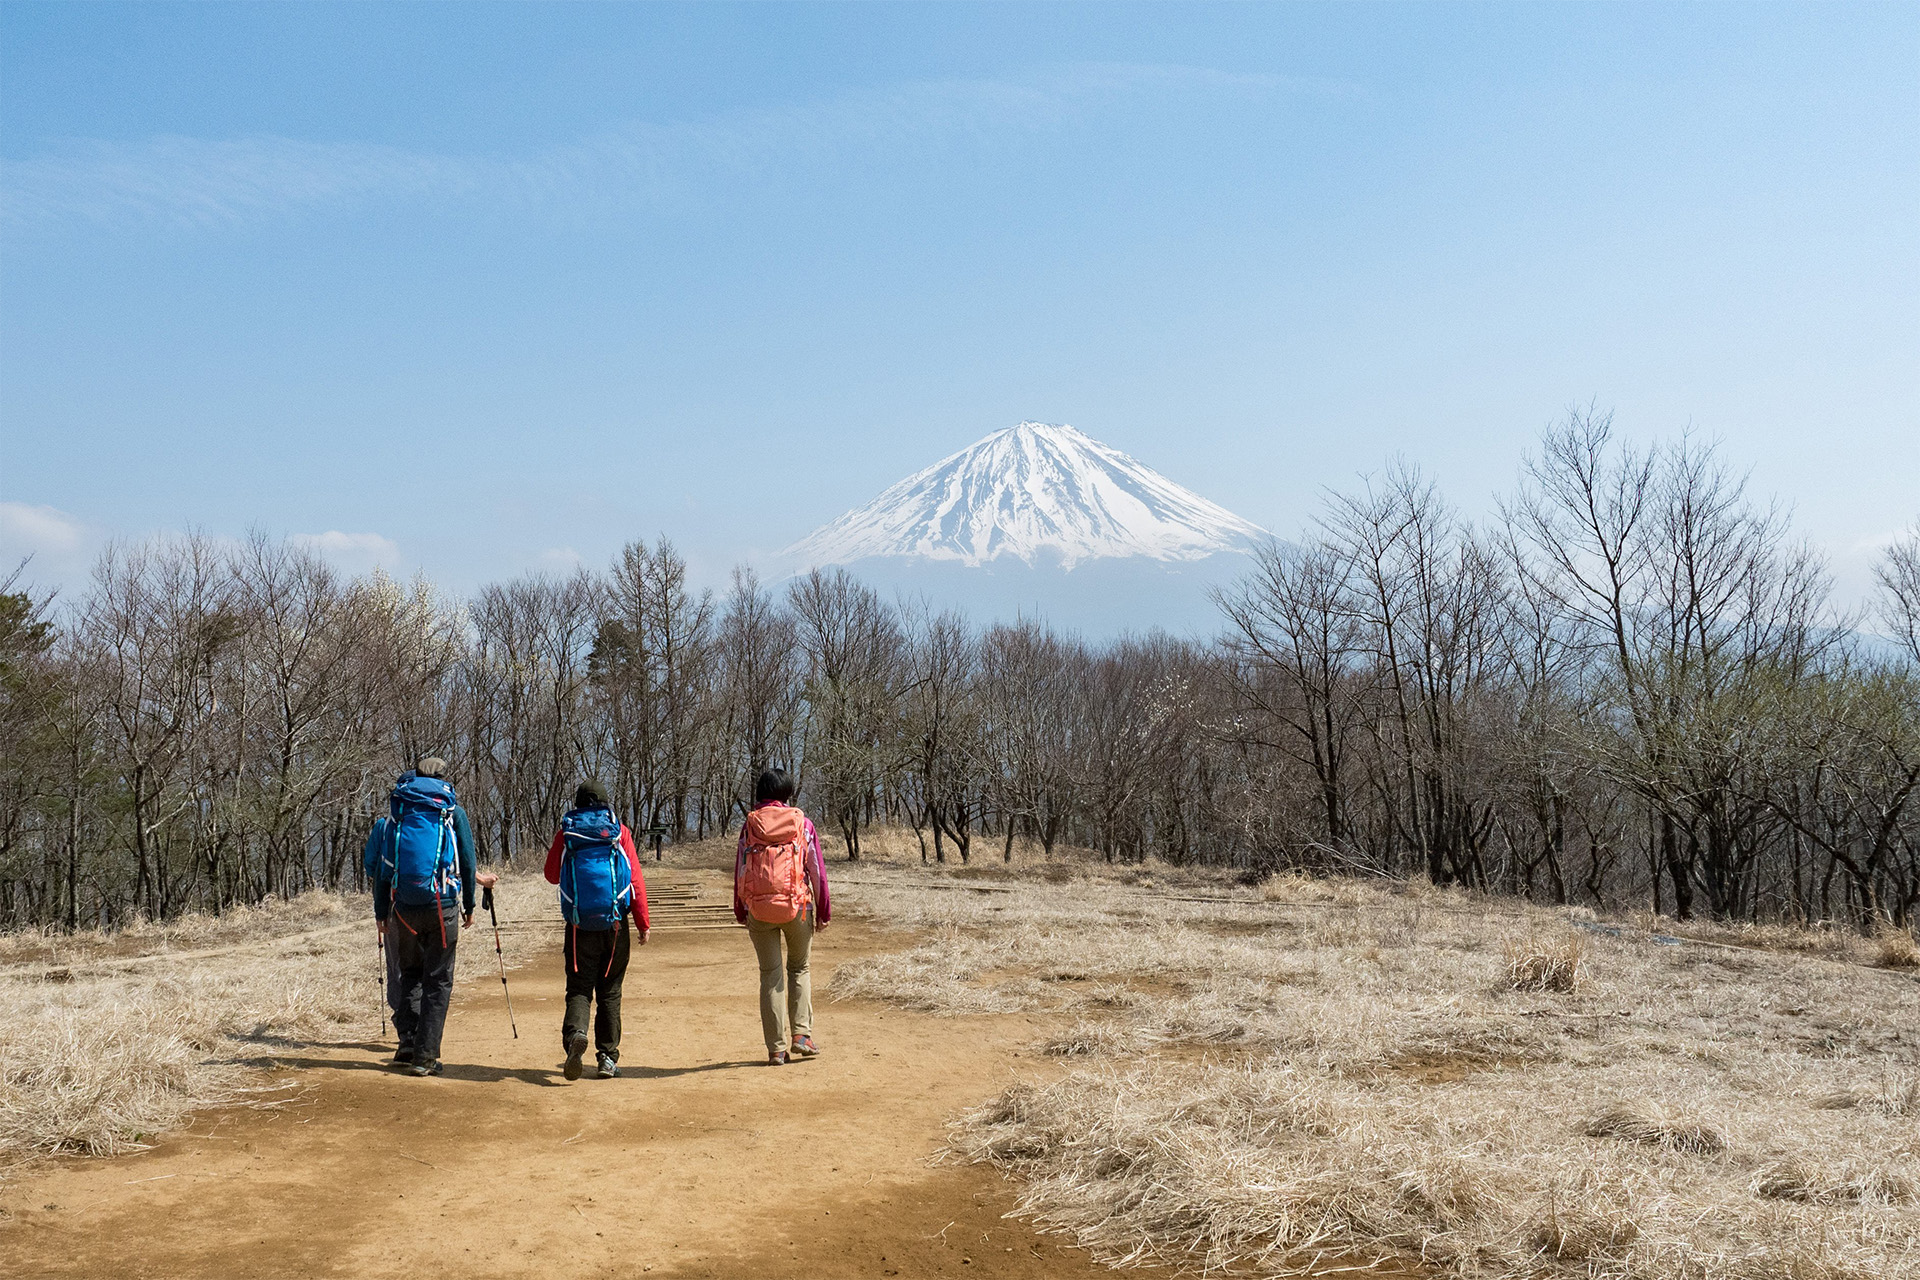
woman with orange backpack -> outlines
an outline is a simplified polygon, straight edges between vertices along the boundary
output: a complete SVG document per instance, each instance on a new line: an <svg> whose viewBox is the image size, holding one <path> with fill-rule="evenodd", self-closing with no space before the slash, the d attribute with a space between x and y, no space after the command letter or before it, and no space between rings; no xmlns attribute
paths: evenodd
<svg viewBox="0 0 1920 1280"><path fill-rule="evenodd" d="M770 1066L784 1065L792 1058L812 1058L820 1052L811 1035L810 949L813 933L827 929L830 918L829 892L816 829L803 812L791 804L797 786L786 772L776 767L763 771L756 780L753 804L737 844L733 904L736 920L747 927L760 968L760 1012Z"/></svg>

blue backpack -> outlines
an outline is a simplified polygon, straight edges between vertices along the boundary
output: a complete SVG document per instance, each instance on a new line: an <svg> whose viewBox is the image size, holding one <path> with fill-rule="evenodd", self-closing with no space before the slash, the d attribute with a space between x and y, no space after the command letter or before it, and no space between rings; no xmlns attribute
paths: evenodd
<svg viewBox="0 0 1920 1280"><path fill-rule="evenodd" d="M571 810L562 819L561 830L565 844L559 884L562 911L568 923L578 928L613 929L633 905L632 871L620 844L621 824L608 809Z"/></svg>
<svg viewBox="0 0 1920 1280"><path fill-rule="evenodd" d="M455 792L450 784L440 779L416 776L403 778L390 795L389 837L382 860L393 903L408 906L432 905L458 895L460 888L458 851L454 820Z"/></svg>

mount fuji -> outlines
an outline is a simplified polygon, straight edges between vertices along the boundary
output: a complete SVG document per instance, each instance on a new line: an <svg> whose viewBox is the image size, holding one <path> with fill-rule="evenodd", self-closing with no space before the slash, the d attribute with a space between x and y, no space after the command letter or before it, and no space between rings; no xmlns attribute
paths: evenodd
<svg viewBox="0 0 1920 1280"><path fill-rule="evenodd" d="M1179 631L1210 629L1218 622L1207 591L1246 570L1248 553L1268 532L1071 426L1024 422L994 433L886 489L874 500L817 529L788 548L781 559L798 570L841 565L874 587L1006 619L1022 614L1098 635L1161 628Z"/></svg>
<svg viewBox="0 0 1920 1280"><path fill-rule="evenodd" d="M886 489L869 504L849 512L788 548L787 553L805 567L849 563L879 557L957 561L972 568L1007 558L1029 565L1051 561L1066 571L1089 560L1138 557L1165 562L1198 560L1223 551L1245 551L1266 535L1264 530L1068 425L1024 422L993 434Z"/></svg>

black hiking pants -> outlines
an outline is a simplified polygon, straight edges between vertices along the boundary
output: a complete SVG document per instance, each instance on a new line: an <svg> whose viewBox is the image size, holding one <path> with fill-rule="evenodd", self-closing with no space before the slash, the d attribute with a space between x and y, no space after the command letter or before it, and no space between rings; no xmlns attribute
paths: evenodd
<svg viewBox="0 0 1920 1280"><path fill-rule="evenodd" d="M412 1050L412 1042L408 1034L401 1031L402 1021L402 1010L405 1005L397 951L391 933L383 938L382 945L386 985L386 999L395 1030L399 1048L408 1051Z"/></svg>
<svg viewBox="0 0 1920 1280"><path fill-rule="evenodd" d="M461 914L457 902L416 907L396 906L388 917L387 940L396 957L400 989L394 1009L396 1031L401 1045L412 1045L416 1062L439 1061L442 1037L450 1003Z"/></svg>
<svg viewBox="0 0 1920 1280"><path fill-rule="evenodd" d="M625 919L616 928L603 930L567 928L564 950L566 969L566 1003L562 1030L563 1046L576 1033L586 1034L590 1009L597 1001L597 1010L592 1018L596 1052L618 1062L621 1033L622 984L632 947Z"/></svg>

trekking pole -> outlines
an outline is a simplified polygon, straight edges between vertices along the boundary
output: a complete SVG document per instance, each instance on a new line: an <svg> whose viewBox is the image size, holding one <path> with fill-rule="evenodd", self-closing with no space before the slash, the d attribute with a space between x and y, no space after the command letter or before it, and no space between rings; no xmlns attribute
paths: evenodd
<svg viewBox="0 0 1920 1280"><path fill-rule="evenodd" d="M385 957L384 928L377 928L377 938L380 961L381 1033L383 1041L387 1033L388 1021L387 1013L388 1003L388 975Z"/></svg>
<svg viewBox="0 0 1920 1280"><path fill-rule="evenodd" d="M496 944L496 952L507 1010L514 1039L517 1039L517 1025L515 1021L511 1003L510 993L504 968L504 957L501 941L500 927L494 907L493 887L487 885L483 890L483 906L487 911L491 920Z"/></svg>

